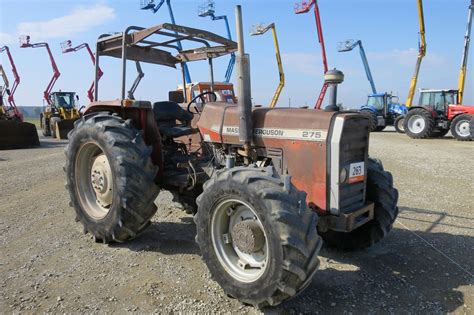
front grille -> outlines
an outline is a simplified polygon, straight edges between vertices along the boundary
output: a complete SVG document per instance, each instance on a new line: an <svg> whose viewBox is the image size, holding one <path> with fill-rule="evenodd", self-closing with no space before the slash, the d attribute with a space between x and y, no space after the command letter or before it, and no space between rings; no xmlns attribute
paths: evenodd
<svg viewBox="0 0 474 315"><path fill-rule="evenodd" d="M348 172L350 163L365 162L365 168L364 173L367 177L368 143L369 145L369 122L368 118L355 116L356 117L347 117L345 120L340 143L340 169L345 168ZM347 183L340 185L339 203L341 213L349 213L365 205L365 196L366 178L364 181L348 184Z"/></svg>

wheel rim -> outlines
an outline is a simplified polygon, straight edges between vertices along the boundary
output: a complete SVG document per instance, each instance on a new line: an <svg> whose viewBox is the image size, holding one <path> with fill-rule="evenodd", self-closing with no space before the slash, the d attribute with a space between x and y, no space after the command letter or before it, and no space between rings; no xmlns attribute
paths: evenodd
<svg viewBox="0 0 474 315"><path fill-rule="evenodd" d="M462 120L457 124L455 128L458 135L464 138L470 136L470 127L469 125L470 121L468 120Z"/></svg>
<svg viewBox="0 0 474 315"><path fill-rule="evenodd" d="M78 150L75 167L76 192L83 207L89 217L96 220L104 219L109 212L112 203L114 190L113 187L113 176L109 162L106 156L100 147L94 143L86 143Z"/></svg>
<svg viewBox="0 0 474 315"><path fill-rule="evenodd" d="M232 199L223 201L218 205L213 213L211 221L211 235L213 247L219 261L222 266L230 276L239 281L248 283L253 282L260 278L267 268L268 254L268 246L267 237L263 226L254 209L248 204L239 200Z"/></svg>
<svg viewBox="0 0 474 315"><path fill-rule="evenodd" d="M408 127L411 132L416 134L420 133L425 129L426 125L426 123L424 117L420 115L415 115L411 117L408 122Z"/></svg>
<svg viewBox="0 0 474 315"><path fill-rule="evenodd" d="M399 130L404 131L404 125L403 127L404 123L404 119L399 119L398 123L397 124Z"/></svg>

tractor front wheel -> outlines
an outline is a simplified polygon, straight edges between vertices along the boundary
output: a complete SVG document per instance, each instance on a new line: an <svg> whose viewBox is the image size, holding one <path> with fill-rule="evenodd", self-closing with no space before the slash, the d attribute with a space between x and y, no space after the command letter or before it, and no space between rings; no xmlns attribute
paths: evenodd
<svg viewBox="0 0 474 315"><path fill-rule="evenodd" d="M473 138L470 131L470 122L472 118L472 116L468 114L462 114L458 116L457 116L452 120L451 127L451 132L455 139L459 141L471 141Z"/></svg>
<svg viewBox="0 0 474 315"><path fill-rule="evenodd" d="M427 138L432 137L433 133L435 129L435 121L430 112L422 108L417 108L408 112L406 116L404 121L404 125L405 133L410 137L416 139L423 139Z"/></svg>
<svg viewBox="0 0 474 315"><path fill-rule="evenodd" d="M366 200L374 202L374 219L371 221L349 233L341 232L330 230L320 233L324 241L330 246L343 250L357 250L366 248L382 240L391 230L394 222L398 215L398 209L397 205L398 199L398 192L393 186L393 178L391 174L383 169L381 162L369 158L368 167Z"/></svg>
<svg viewBox="0 0 474 315"><path fill-rule="evenodd" d="M61 121L61 118L57 117L51 117L49 125L50 125L50 136L51 134L52 138L56 138L57 136L57 123Z"/></svg>
<svg viewBox="0 0 474 315"><path fill-rule="evenodd" d="M404 124L404 122L405 116L399 116L395 119L394 124L394 126L395 130L399 133L405 133Z"/></svg>
<svg viewBox="0 0 474 315"><path fill-rule="evenodd" d="M72 200L70 204L76 211L76 221L80 221L84 227L84 232L92 234L95 240L107 243L114 241L123 242L132 239L147 226L156 209L154 202L159 190L154 181L157 171L150 158L152 149L146 145L139 131L133 127L130 120L125 121L119 117L105 112L88 114L76 122L76 126L69 134L69 143L65 150L66 158L65 170L67 180L66 187Z"/></svg>
<svg viewBox="0 0 474 315"><path fill-rule="evenodd" d="M197 228L197 240L202 256L214 279L223 288L227 295L237 299L243 303L261 307L277 305L301 292L310 282L319 265L318 253L323 242L317 233L317 215L310 210L306 203L306 194L297 190L292 184L289 177L280 178L272 168L237 167L217 172L204 186L204 193L197 198L198 211L195 217Z"/></svg>
<svg viewBox="0 0 474 315"><path fill-rule="evenodd" d="M40 123L42 131L43 136L48 137L46 136L51 136L51 132L49 127L48 122L44 116L41 116Z"/></svg>

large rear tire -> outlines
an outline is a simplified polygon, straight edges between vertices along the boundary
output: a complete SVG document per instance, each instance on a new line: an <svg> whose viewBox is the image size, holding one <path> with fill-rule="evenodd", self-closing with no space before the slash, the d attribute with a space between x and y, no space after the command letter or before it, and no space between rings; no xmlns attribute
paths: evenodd
<svg viewBox="0 0 474 315"><path fill-rule="evenodd" d="M459 141L471 141L473 138L470 131L470 124L472 117L471 115L467 114L462 114L457 116L452 120L451 125L451 132L454 138Z"/></svg>
<svg viewBox="0 0 474 315"><path fill-rule="evenodd" d="M357 250L366 248L382 240L390 231L397 216L399 211L397 206L398 198L398 192L393 186L393 178L390 172L384 171L382 164L378 161L369 158L368 166L367 187L367 191L366 200L374 202L374 219L371 221L351 232L347 233L330 230L319 234L328 245L343 250Z"/></svg>
<svg viewBox="0 0 474 315"><path fill-rule="evenodd" d="M306 202L306 194L297 190L291 183L289 177L280 178L271 167L263 169L246 167L238 167L218 172L205 184L203 193L198 198L198 211L195 217L197 228L197 242L201 250L202 256L212 275L228 295L244 303L260 307L277 305L301 292L310 282L319 265L318 253L323 242L317 233L317 215L308 209Z"/></svg>
<svg viewBox="0 0 474 315"><path fill-rule="evenodd" d="M404 125L405 133L410 137L416 139L423 139L428 138L432 136L435 129L435 121L430 112L422 108L415 108L417 109L410 110L406 116L404 121Z"/></svg>
<svg viewBox="0 0 474 315"><path fill-rule="evenodd" d="M370 130L372 132L376 132L378 127L377 126L377 117L376 113L370 110L366 109L362 109L361 111L360 109L360 113L367 116L369 119L370 124L369 122Z"/></svg>
<svg viewBox="0 0 474 315"><path fill-rule="evenodd" d="M122 242L132 239L148 225L149 221L156 211L154 202L159 190L154 181L157 171L157 167L153 165L150 157L152 149L146 146L139 131L133 127L130 120L125 121L117 116L102 112L87 115L75 123L75 128L69 133L69 143L65 150L66 158L65 170L67 179L66 186L71 199L70 205L76 210L76 220L83 224L85 233L90 232L97 241L108 243L113 241Z"/></svg>
<svg viewBox="0 0 474 315"><path fill-rule="evenodd" d="M404 122L405 116L399 116L395 119L394 124L394 126L395 130L399 133L405 133L404 124Z"/></svg>

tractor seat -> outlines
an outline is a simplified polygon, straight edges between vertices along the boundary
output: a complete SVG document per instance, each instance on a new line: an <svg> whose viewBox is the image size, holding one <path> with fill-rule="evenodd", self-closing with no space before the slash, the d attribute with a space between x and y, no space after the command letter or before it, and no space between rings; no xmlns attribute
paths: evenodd
<svg viewBox="0 0 474 315"><path fill-rule="evenodd" d="M189 123L193 119L193 115L185 110L176 103L174 102L164 101L166 102L155 102L153 105L153 110L155 118L161 134L168 137L172 138L176 138L188 135L195 133L195 129L190 126ZM179 120L181 124L177 123Z"/></svg>

